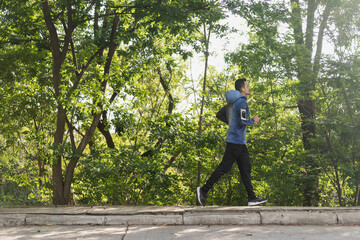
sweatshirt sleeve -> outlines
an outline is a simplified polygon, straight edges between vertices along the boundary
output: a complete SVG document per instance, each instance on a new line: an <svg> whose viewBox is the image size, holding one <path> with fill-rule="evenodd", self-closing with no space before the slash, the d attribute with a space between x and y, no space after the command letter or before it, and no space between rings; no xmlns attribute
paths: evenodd
<svg viewBox="0 0 360 240"><path fill-rule="evenodd" d="M238 121L240 126L246 126L253 125L254 123L254 119L248 119L249 111L249 110L248 106L246 102L240 102L238 106L237 105L238 115L239 121Z"/></svg>

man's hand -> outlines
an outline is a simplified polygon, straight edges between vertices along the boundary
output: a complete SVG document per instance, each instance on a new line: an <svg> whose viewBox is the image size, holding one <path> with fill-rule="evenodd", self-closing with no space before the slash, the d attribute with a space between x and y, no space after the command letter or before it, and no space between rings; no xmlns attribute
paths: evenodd
<svg viewBox="0 0 360 240"><path fill-rule="evenodd" d="M258 124L260 120L258 116L254 116L253 118L254 120L254 124Z"/></svg>

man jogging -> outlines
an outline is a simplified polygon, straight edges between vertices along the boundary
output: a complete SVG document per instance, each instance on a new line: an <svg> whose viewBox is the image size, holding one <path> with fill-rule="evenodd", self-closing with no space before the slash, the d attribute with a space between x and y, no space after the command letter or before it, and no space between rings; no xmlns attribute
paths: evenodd
<svg viewBox="0 0 360 240"><path fill-rule="evenodd" d="M249 154L246 144L246 130L247 126L257 124L260 118L256 116L249 120L249 108L247 102L247 96L250 95L250 89L246 79L239 79L235 81L235 90L228 91L225 95L227 100L232 106L229 122L229 129L226 136L226 149L222 161L215 170L207 181L205 185L201 187L197 187L197 195L199 203L203 206L205 206L206 197L208 192L219 179L230 170L234 162L236 161L244 184L248 195L248 206L255 206L267 202L267 199L258 198L254 193L251 181L251 166Z"/></svg>

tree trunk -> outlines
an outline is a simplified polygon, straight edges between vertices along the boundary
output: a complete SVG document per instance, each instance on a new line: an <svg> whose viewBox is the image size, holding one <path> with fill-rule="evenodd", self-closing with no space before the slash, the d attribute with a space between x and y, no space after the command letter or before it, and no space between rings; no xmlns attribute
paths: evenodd
<svg viewBox="0 0 360 240"><path fill-rule="evenodd" d="M206 24L204 23L204 34L205 54L205 63L204 72L202 92L202 96L200 112L199 120L198 124L199 128L198 130L199 138L201 135L203 130L202 127L203 119L203 115L205 100L205 96L207 77L208 62L209 52L209 42L210 38L211 28L209 30L208 35L207 33ZM202 169L201 160L201 154L199 150L198 153L198 157L197 176L197 186L200 186L201 182L201 167Z"/></svg>
<svg viewBox="0 0 360 240"><path fill-rule="evenodd" d="M115 144L112 137L110 132L107 127L108 125L107 117L105 118L103 118L101 122L100 120L98 126L98 130L102 133L105 138L107 145L110 149L115 149ZM106 115L106 112L105 113ZM104 117L104 114L103 115Z"/></svg>
<svg viewBox="0 0 360 240"><path fill-rule="evenodd" d="M342 190L340 182L339 172L338 167L338 161L331 156L331 161L332 159L334 169L335 177L334 182L335 180L337 195L338 195L339 203L340 206L343 206L342 195ZM330 134L325 131L324 133L327 144L330 152L335 153L330 140Z"/></svg>
<svg viewBox="0 0 360 240"><path fill-rule="evenodd" d="M60 103L58 107L57 120L57 126L56 131L54 137L54 145L55 151L54 158L52 166L53 192L53 204L58 205L68 204L67 203L67 202L63 195L64 186L63 182L62 165L62 156L59 152L61 151L59 151L62 146L63 138L65 130L65 111L62 106Z"/></svg>
<svg viewBox="0 0 360 240"><path fill-rule="evenodd" d="M299 0L291 0L292 8L292 26L294 33L294 39L298 49L300 49L299 53L295 57L297 65L297 76L300 82L298 90L299 90L297 105L301 118L301 124L303 144L305 150L311 151L313 148L311 143L316 133L315 119L316 115L315 101L312 97L312 93L315 89L315 85L320 67L320 62L324 32L333 5L332 1L328 1L323 12L322 18L320 22L319 31L316 48L314 63L312 63L315 20L315 13L321 1L311 0L307 1L306 20L306 26L305 35L303 31L301 12L301 8ZM312 205L317 205L318 199L318 178L319 172L318 167L312 156L307 157L306 167L308 173L304 181L304 204L309 206Z"/></svg>
<svg viewBox="0 0 360 240"><path fill-rule="evenodd" d="M62 49L57 31L48 1L42 1L42 9L46 25L50 35L50 42L53 61L53 84L55 92L55 96L57 103L57 111L56 130L54 136L54 152L52 168L53 180L53 204L58 205L64 205L69 204L71 184L76 166L79 160L79 156L90 142L99 123L101 113L97 113L93 112L93 119L91 125L83 136L77 148L73 137L71 138L73 149L72 157L66 168L65 179L63 175L62 153L61 149L64 141L65 127L67 117L65 108L60 99L61 95L60 91L62 84L61 68L66 56L68 52L69 46L72 41L72 35L74 28L72 21L72 6L70 1L66 7L67 21L64 25L65 35ZM112 30L109 43L107 43L96 52L89 60L82 72L89 66L95 57L102 53L105 47L109 47L108 53L104 69L105 78L101 80L102 92L105 93L107 82L107 76L109 75L111 63L117 46L115 41L118 25L120 21L120 16L116 15L113 21ZM78 70L76 65L76 70L78 78L76 84L72 87L75 90L83 74L77 72ZM73 59L75 66L77 62L74 48L73 50ZM68 120L69 129L73 128ZM101 102L97 106L102 109Z"/></svg>

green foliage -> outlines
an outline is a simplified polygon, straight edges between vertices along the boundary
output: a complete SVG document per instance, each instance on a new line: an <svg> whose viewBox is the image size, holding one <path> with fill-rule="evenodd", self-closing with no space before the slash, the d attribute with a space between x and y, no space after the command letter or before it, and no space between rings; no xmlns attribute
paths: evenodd
<svg viewBox="0 0 360 240"><path fill-rule="evenodd" d="M93 150L91 155L84 160L78 174L76 174L74 181L74 195L78 204L176 204L176 197L172 192L178 192L178 189L173 189L177 182L177 176L164 173L161 163L155 159L143 158L135 153L132 148L126 149L124 146L123 151L112 154L106 149Z"/></svg>
<svg viewBox="0 0 360 240"><path fill-rule="evenodd" d="M331 9L326 33L335 47L333 53L320 56L318 74L310 74L316 67L315 58L306 61L311 51L305 44L296 44L296 35L291 28L305 19L294 18L291 5L264 1L223 1L220 7L218 1L158 1L148 0L126 1L49 1L54 26L57 31L60 51L65 51L61 65L58 85L54 84L54 66L57 59L49 44L53 41L44 18L43 4L47 2L13 0L0 2L0 120L0 205L52 205L54 165L61 159L60 176L64 185L71 164L78 160L71 183L71 203L79 204L194 205L198 174L202 185L221 161L225 148L226 125L215 118L216 112L225 104L224 93L232 88L235 78L244 77L249 78L252 95L249 99L251 114L260 116L260 125L248 127L248 147L251 155L253 184L257 195L270 198L269 205L300 206L306 204L307 182L317 187L319 206L351 206L360 204L359 119L360 64L359 55L359 1L338 1ZM243 43L227 57L229 67L219 74L210 65L207 76L206 89L202 90L202 79L188 79L186 60L196 51L210 57L211 48L204 36L204 29L217 36L225 36L230 30L218 21L226 17L225 8L246 19L250 29L249 42ZM246 205L247 197L238 169L235 165L232 170L219 181L208 194L207 205ZM305 96L315 101L316 115L311 121L316 125L316 134L311 140L311 150L304 150L302 120L297 102ZM313 90L307 93L301 74L312 76ZM85 137L94 122L94 116L101 116L99 126L89 138ZM60 108L64 109L64 128L59 127ZM199 125L201 101L204 96L201 132ZM55 135L60 132L64 135L61 141L55 144ZM88 141L83 151L76 150L83 141ZM305 15L306 0L298 6ZM322 16L315 12L316 24L320 24ZM326 1L318 1L321 10L325 9ZM115 46L114 55L110 56L111 46ZM115 30L116 16L120 19ZM73 27L70 36L67 29ZM72 23L67 22L71 14Z"/></svg>
<svg viewBox="0 0 360 240"><path fill-rule="evenodd" d="M228 56L229 60L248 76L255 80L256 88L262 89L264 97L256 95L255 112L264 111L266 120L272 119L274 124L267 122L265 132L275 132L271 140L279 141L274 146L275 151L269 153L266 157L278 156L279 161L286 156L287 149L294 149L294 143L303 140L297 136L301 133L300 126L295 124L297 117L302 122L308 122L302 126L311 125L316 126L316 136L311 138L311 145L305 148L311 151L300 154L296 158L296 168L307 174L289 181L289 185L297 182L298 186L291 185L293 189L298 192L297 197L307 197L301 194L307 190L305 185L312 185L315 197L320 191L321 205L340 205L359 204L358 177L357 178L358 155L353 149L358 148L358 130L356 126L358 107L352 91L358 89L358 81L359 77L353 67L358 64L356 51L358 43L359 24L351 24L348 17L358 19L359 3L354 1L321 2L313 6L303 3L298 6L282 4L272 4L260 1L239 1L240 8L236 7L232 11L246 18L251 30L249 34L249 43L241 44L238 50ZM313 26L318 26L319 31L326 31L325 26L332 30L325 33L330 35L335 49L334 54L327 56L322 54L322 47L324 40L319 35L316 43L312 34ZM305 99L314 103L314 116L307 115L306 111L301 115L296 111L287 111L296 108L300 108L302 102L298 100ZM305 22L302 17L314 10L314 17L318 20L312 25L310 21ZM282 131L296 133L293 138L282 139ZM324 10L322 15L316 15L316 8ZM328 191L323 187L330 183L333 190ZM342 34L343 29L354 29L346 34ZM268 146L259 146L258 149L273 149ZM290 200L290 204L300 204L303 200L294 202ZM265 111L257 106L269 106ZM345 13L350 14L344 19L340 15ZM255 140L254 144L258 145L261 141ZM349 9L350 2L354 9ZM301 27L305 25L306 33ZM326 14L330 14L327 22ZM345 21L350 25L344 26ZM270 87L270 96L267 92ZM297 147L299 152L304 151ZM350 201L347 199L353 194ZM308 136L303 134L303 139ZM315 58L310 57L315 54Z"/></svg>

